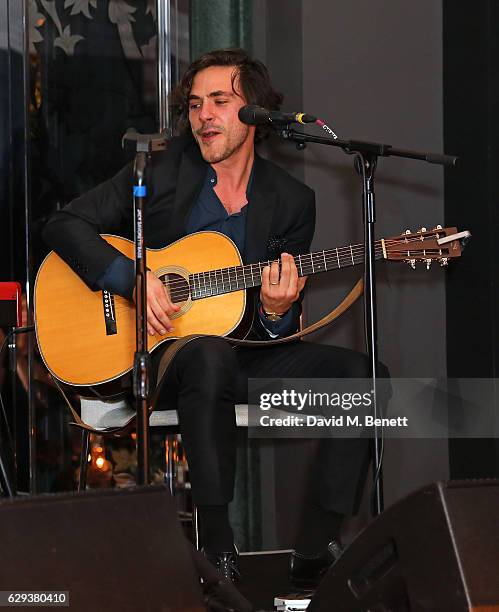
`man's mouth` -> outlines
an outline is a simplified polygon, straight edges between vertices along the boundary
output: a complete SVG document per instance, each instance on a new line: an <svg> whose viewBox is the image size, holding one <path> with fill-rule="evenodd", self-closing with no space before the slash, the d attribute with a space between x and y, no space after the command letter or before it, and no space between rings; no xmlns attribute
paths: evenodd
<svg viewBox="0 0 499 612"><path fill-rule="evenodd" d="M205 130L199 133L200 137L201 137L202 141L207 143L212 141L216 138L215 137L221 134L221 132L216 130L208 129L210 130Z"/></svg>

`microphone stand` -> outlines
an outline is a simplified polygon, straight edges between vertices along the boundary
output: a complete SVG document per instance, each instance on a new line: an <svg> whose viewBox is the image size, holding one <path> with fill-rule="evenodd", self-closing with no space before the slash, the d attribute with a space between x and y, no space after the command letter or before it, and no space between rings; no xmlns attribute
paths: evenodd
<svg viewBox="0 0 499 612"><path fill-rule="evenodd" d="M141 134L135 131L130 130L123 136L122 145L131 145L136 151L134 166L133 195L134 211L135 290L136 316L136 349L134 357L133 374L133 387L137 416L137 432L138 484L143 485L148 485L150 480L149 457L149 407L150 355L147 348L147 282L146 251L143 230L144 208L147 197L147 166L152 152L165 150L167 141L166 136L159 134Z"/></svg>
<svg viewBox="0 0 499 612"><path fill-rule="evenodd" d="M355 155L355 166L362 179L362 204L364 223L364 311L367 351L369 362L369 374L373 384L373 408L374 426L373 513L375 517L384 510L382 479L383 429L376 421L380 416L378 405L377 385L378 363L375 261L375 243L374 230L376 217L374 181L378 157L392 156L419 160L441 165L455 165L457 157L447 155L398 149L386 144L364 141L333 139L315 136L295 131L287 125L281 127L274 124L278 135L284 139L294 142L299 150L303 150L309 142L342 148L345 153Z"/></svg>

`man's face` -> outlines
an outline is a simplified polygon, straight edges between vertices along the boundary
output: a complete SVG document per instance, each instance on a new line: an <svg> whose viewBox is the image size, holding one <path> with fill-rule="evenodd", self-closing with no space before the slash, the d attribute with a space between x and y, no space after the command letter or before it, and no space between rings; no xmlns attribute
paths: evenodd
<svg viewBox="0 0 499 612"><path fill-rule="evenodd" d="M223 161L245 148L253 148L255 129L240 122L238 115L239 109L247 103L239 92L239 80L237 76L234 83L235 94L232 87L232 75L235 67L225 66L212 66L198 72L194 78L189 98L189 116L192 132L200 148L203 158L210 163L215 163Z"/></svg>

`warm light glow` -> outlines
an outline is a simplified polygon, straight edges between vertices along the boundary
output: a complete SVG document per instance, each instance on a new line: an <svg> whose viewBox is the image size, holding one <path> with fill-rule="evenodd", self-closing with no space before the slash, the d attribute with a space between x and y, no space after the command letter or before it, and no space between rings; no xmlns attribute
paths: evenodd
<svg viewBox="0 0 499 612"><path fill-rule="evenodd" d="M105 464L105 459L102 457L98 457L96 460L96 466L100 469L102 469Z"/></svg>
<svg viewBox="0 0 499 612"><path fill-rule="evenodd" d="M88 454L87 461L87 462L91 462L91 454Z"/></svg>
<svg viewBox="0 0 499 612"><path fill-rule="evenodd" d="M133 440L134 438L134 441L137 437L137 436L136 432L132 432L131 436Z"/></svg>
<svg viewBox="0 0 499 612"><path fill-rule="evenodd" d="M36 21L36 25L39 27L43 26L45 22L45 18L43 16Z"/></svg>
<svg viewBox="0 0 499 612"><path fill-rule="evenodd" d="M97 453L101 453L103 452L103 448L100 446L96 446L95 448L94 446L94 451Z"/></svg>

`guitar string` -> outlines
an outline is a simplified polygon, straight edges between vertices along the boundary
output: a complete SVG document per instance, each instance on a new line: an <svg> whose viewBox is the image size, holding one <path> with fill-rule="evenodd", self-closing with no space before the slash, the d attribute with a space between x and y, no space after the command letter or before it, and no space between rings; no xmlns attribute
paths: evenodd
<svg viewBox="0 0 499 612"><path fill-rule="evenodd" d="M257 285L261 282L260 270L258 264L252 264L258 268L251 270L248 265L244 266L239 266L202 272L199 273L200 279L191 279L191 283L195 284L197 280L204 285L214 282L217 286L220 282L225 286L226 284L248 281L256 276L258 280ZM324 258L321 256L313 266L311 262L302 262L301 270L305 269L304 275L318 271L322 265L322 271L332 270L341 267L353 266L351 256L340 256L340 266L338 266L338 260L336 255L325 255L326 263L324 268ZM169 287L171 296L179 284L183 289L188 282L184 279L171 282L163 282L164 285ZM362 261L357 253L353 257L355 263L359 263ZM377 250L376 254L381 256L382 250ZM225 271L228 276L223 276ZM260 262L265 265L266 262Z"/></svg>
<svg viewBox="0 0 499 612"><path fill-rule="evenodd" d="M193 289L192 282L189 286L187 280L183 279L172 283L163 282L163 285L168 285L170 290L170 297L174 303L176 303L187 300L191 294ZM218 279L223 281L224 286L232 284L249 280L246 276L240 275L224 279ZM352 266L352 258L350 256L339 258L342 263L341 267L345 267ZM336 255L329 257L329 263L332 264L330 270L338 268ZM212 288L204 281L202 286L200 286L201 292L209 293ZM232 271L238 269L239 271L244 267L238 266L237 267L227 268L223 270ZM355 263L359 263L363 260L357 254L354 258ZM304 264L302 267L307 269L308 272L313 272L310 262L308 270ZM115 312L121 311L120 306L115 305ZM377 250L376 254L381 254L383 250ZM244 286L234 290L244 290ZM199 274L208 274L208 272L203 272ZM204 279L209 283L209 278ZM256 270L255 275L260 274ZM210 295L206 295L203 297L210 297ZM323 263L322 257L320 262ZM123 309L127 310L128 306ZM251 274L248 270L249 276ZM219 293L225 293L224 291Z"/></svg>
<svg viewBox="0 0 499 612"><path fill-rule="evenodd" d="M215 282L216 286L220 280L224 286L226 282L242 280L246 280L249 276L253 279L254 275L259 276L261 265L266 266L270 262L260 262L260 263L235 266L196 273L191 274L192 281L205 284ZM358 252L342 254L341 257L335 251L314 252L309 260L299 262L301 271L306 268L304 275L318 271L326 271L320 269L324 261L327 269L334 269L353 265L352 258L355 264L363 262L363 252L360 260ZM169 286L170 290L174 290L179 285L184 286L187 281L183 279L163 282L164 286ZM403 249L399 251L391 251L392 254L397 254L409 257L413 252L410 250ZM376 247L374 254L378 256L384 253L382 247ZM428 255L440 253L433 249L426 249ZM224 273L228 274L229 278L224 278ZM328 268L328 264L333 264L332 268ZM197 279L192 277L198 275ZM256 265L256 270L252 269ZM338 259L340 263L338 266Z"/></svg>
<svg viewBox="0 0 499 612"><path fill-rule="evenodd" d="M201 279L199 279L199 286L200 298L211 297L214 295L232 292L232 284L246 283L248 279L245 273L239 275L238 272L244 271L242 266L226 268L227 272L236 271L236 277L233 276L228 279L220 279L207 277L203 279L203 287L201 284ZM170 296L175 304L176 303L187 300L192 293L192 284L188 285L187 280L183 279L169 284L170 288L176 283L182 287L174 287L170 292ZM343 267L352 266L352 257L342 257ZM337 259L334 255L328 258L332 265L330 269L338 269ZM316 271L314 266L308 263L309 267L303 275ZM362 259L358 255L353 258L355 263L361 263ZM400 251L400 256L406 256L407 252L405 249ZM249 286L238 287L233 291L247 289ZM216 291L213 293L213 279L215 282ZM229 284L229 291L225 291L226 284ZM222 283L222 291L220 291L219 279ZM378 250L376 254L381 255L382 251ZM209 272L201 272L202 276ZM428 255L430 255L432 250L428 250ZM194 286L194 293L198 290ZM327 267L325 269L319 271L327 271ZM261 283L259 283L251 286L257 286ZM316 263L322 264L322 261ZM162 283L166 285L169 283Z"/></svg>
<svg viewBox="0 0 499 612"><path fill-rule="evenodd" d="M199 297L211 297L211 296L249 288L261 285L261 279L257 273L257 282L251 272L241 274L236 272L236 275L224 277L208 276L204 276L198 279L192 279L188 288L186 280L178 281L177 286L171 290L172 283L162 283L166 286L169 286L172 300L182 301L188 298L191 293L199 293ZM343 260L343 265L337 266L337 259L332 259L321 268L310 266L302 271L304 276L318 272L324 272L343 267L352 266L352 260L349 258ZM354 264L362 263L362 260L354 257ZM403 251L399 255L407 257L407 252ZM198 285L196 288L196 281Z"/></svg>
<svg viewBox="0 0 499 612"><path fill-rule="evenodd" d="M345 247L341 247L337 249L330 249L302 255L294 256L295 262L302 267L308 265L313 265L314 259L323 261L325 257L335 260L339 258L341 262L350 262L352 255L356 257L360 251L364 252L364 244ZM207 280L209 283L211 274L224 273L222 272L232 273L236 270L236 276L240 273L253 275L253 266L259 266L259 263L235 266L199 272L193 274L208 275ZM399 244L403 245L413 242L422 243L420 238L415 237L410 239L401 238L385 241L385 246L392 244ZM378 255L382 253L382 245L380 241L376 241L375 246L375 251ZM183 284L183 280L178 281L172 281L168 283L171 289L176 283ZM302 260L297 262L300 258L305 258L310 256L310 262ZM260 262L264 267L271 262ZM402 249L403 254L407 253L407 249ZM432 249L423 249L430 252ZM346 267L347 263L342 266Z"/></svg>
<svg viewBox="0 0 499 612"><path fill-rule="evenodd" d="M301 271L305 267L306 271L303 275L315 272L315 268L321 266L324 260L326 268L318 271L327 271L328 263L332 263L331 269L351 266L362 262L364 253L364 244L325 250L294 257L295 261L299 258L310 257L310 261L301 261ZM215 280L216 289L219 290L218 280L216 276L217 272L222 274L222 285L224 289L227 282L231 288L231 282L238 283L242 280L246 284L246 273L251 276L252 282L254 274L259 274L261 265L269 265L270 262L260 262L255 264L238 266L195 273L201 275L198 279L203 297L210 297L213 288L211 281ZM191 292L192 287L188 286L185 278L177 281L162 283L170 287L170 296L175 303L187 300ZM420 237L414 237L408 238L403 237L395 239L385 240L385 245L396 244L402 247L410 243L423 243ZM382 242L378 240L375 244L375 255L383 254ZM402 248L398 251L391 252L410 257L411 249ZM223 275L224 270L229 274L235 272L235 277L224 280ZM435 249L424 249L428 255L441 253ZM253 271L253 266L257 266L259 271ZM211 279L211 273L215 275L215 279ZM363 250L359 259L359 250ZM242 287L235 290L242 290L247 287ZM204 287L200 286L202 279ZM314 266L314 257L317 261ZM338 258L341 262L338 267ZM420 253L420 249L414 253Z"/></svg>
<svg viewBox="0 0 499 612"><path fill-rule="evenodd" d="M216 291L213 293L213 285L209 285L205 282L203 287L200 286L200 293L199 298L213 297L214 295L218 295L248 288L248 286L240 287L238 285L237 289L232 290L232 286L229 282L229 291L225 291L225 286L228 281L225 281L222 286L222 291L220 291L220 287L218 283L216 283ZM183 287L170 292L170 296L172 299L173 303L179 303L187 300L192 293L191 288L187 287L187 282L183 281ZM240 277L236 279L231 279L233 283L245 282L246 278ZM117 312L123 310L118 307L114 307ZM402 254L407 254L404 250ZM309 272L313 272L311 268ZM359 264L359 261L355 262Z"/></svg>

